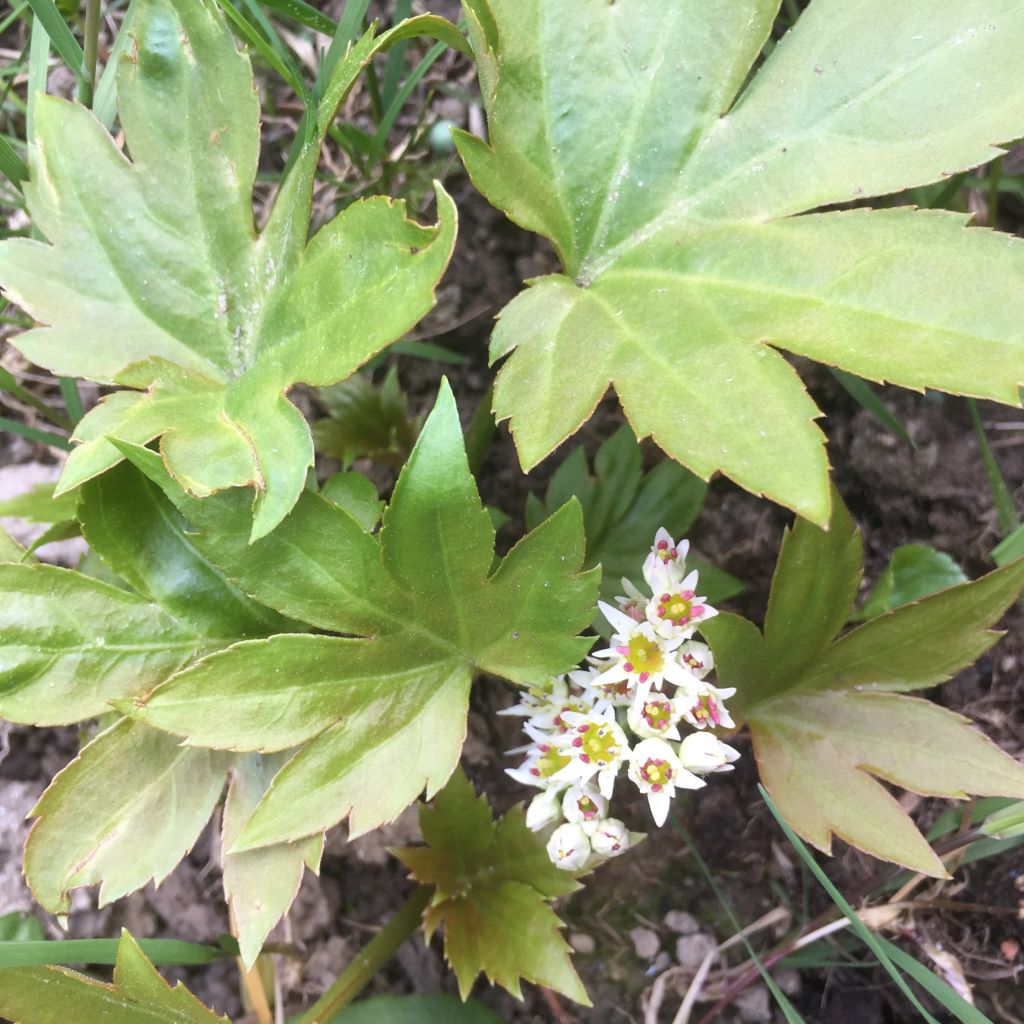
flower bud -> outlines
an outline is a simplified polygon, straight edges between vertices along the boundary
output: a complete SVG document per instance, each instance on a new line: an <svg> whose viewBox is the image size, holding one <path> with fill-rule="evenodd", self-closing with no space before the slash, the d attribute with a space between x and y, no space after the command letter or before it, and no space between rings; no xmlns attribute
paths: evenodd
<svg viewBox="0 0 1024 1024"><path fill-rule="evenodd" d="M613 818L609 818L598 823L591 837L591 845L594 853L604 857L614 857L624 852L630 845L630 833L622 821Z"/></svg>
<svg viewBox="0 0 1024 1024"><path fill-rule="evenodd" d="M698 732L689 735L680 743L679 760L688 771L707 773L732 770L731 763L739 758L739 751L724 743L710 732Z"/></svg>
<svg viewBox="0 0 1024 1024"><path fill-rule="evenodd" d="M546 845L546 849L550 859L556 867L569 871L578 870L585 865L591 853L591 843L582 826L572 823L566 823L555 829Z"/></svg>

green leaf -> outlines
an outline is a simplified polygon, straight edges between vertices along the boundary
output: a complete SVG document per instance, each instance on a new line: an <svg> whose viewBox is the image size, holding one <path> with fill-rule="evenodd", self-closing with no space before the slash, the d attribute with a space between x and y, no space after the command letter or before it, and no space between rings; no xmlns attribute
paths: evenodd
<svg viewBox="0 0 1024 1024"><path fill-rule="evenodd" d="M515 222L550 239L561 257L564 273L538 278L503 310L492 340L491 360L508 358L495 383L495 414L510 423L523 466L531 468L584 423L612 383L637 437L651 436L667 452L705 480L717 471L823 525L829 520L828 465L816 407L779 348L873 380L1017 403L1024 370L1022 271L1024 243L967 225L963 215L903 208L792 215L934 181L997 157L995 145L1024 133L1019 54L1024 41L1024 8L975 0L936 7L927 0L815 0L744 87L778 12L778 0L739 0L722 10L694 0L673 4L568 0L553 10L541 0L468 0L471 32L488 119L488 143L460 132L457 145L475 185Z"/></svg>
<svg viewBox="0 0 1024 1024"><path fill-rule="evenodd" d="M76 519L77 495L69 494L54 498L54 484L41 484L20 495L0 502L0 516L7 516L23 518L31 522L53 524Z"/></svg>
<svg viewBox="0 0 1024 1024"><path fill-rule="evenodd" d="M108 985L61 967L20 967L4 971L0 988L0 1013L16 1024L65 1024L73 1020L77 1024L228 1024L227 1018L215 1014L197 1001L180 983L172 989L161 977L133 938L124 930L119 946L113 984Z"/></svg>
<svg viewBox="0 0 1024 1024"><path fill-rule="evenodd" d="M17 944L22 945L26 942L33 942L38 943L44 941L44 933L40 921L32 914L15 911L0 915L0 945ZM11 966L5 959L3 953L0 953L0 966Z"/></svg>
<svg viewBox="0 0 1024 1024"><path fill-rule="evenodd" d="M423 921L427 937L443 926L446 958L456 974L462 999L466 999L479 972L521 999L520 978L553 988L584 1004L591 1005L569 958L569 947L560 934L561 923L546 902L580 887L571 876L552 865L538 836L527 829L521 808L517 806L495 823L486 797L477 796L465 776L458 771L431 807L420 808L421 826L427 847L393 850L418 882L436 887Z"/></svg>
<svg viewBox="0 0 1024 1024"><path fill-rule="evenodd" d="M235 635L216 636L178 621L159 606L130 593L66 569L46 565L0 564L0 715L10 721L40 725L68 724L110 711L110 702L151 688L207 651L215 650L234 641Z"/></svg>
<svg viewBox="0 0 1024 1024"><path fill-rule="evenodd" d="M251 970L268 934L296 897L306 863L318 866L323 847L323 836L316 836L298 843L287 843L241 853L230 853L230 849L261 798L283 758L248 755L236 760L224 809L222 834L224 890L234 924L243 963Z"/></svg>
<svg viewBox="0 0 1024 1024"><path fill-rule="evenodd" d="M24 871L35 898L51 913L68 913L70 889L99 883L99 905L109 904L152 880L161 882L194 844L223 791L231 757L207 750L182 747L171 737L124 718L90 742L73 762L57 775L32 812L36 819L25 846Z"/></svg>
<svg viewBox="0 0 1024 1024"><path fill-rule="evenodd" d="M528 525L539 525L550 511L576 496L582 505L587 543L586 567L602 567L601 599L611 603L621 590L621 578L635 578L658 528L664 526L675 536L684 536L699 513L707 488L705 483L671 460L664 460L644 474L640 449L628 425L624 424L598 449L592 476L584 449L576 447L552 474L543 503L531 494L527 498L526 517ZM690 563L701 572L701 591L713 602L724 601L742 591L743 585L728 573L693 558ZM601 632L608 628L600 615L592 625Z"/></svg>
<svg viewBox="0 0 1024 1024"><path fill-rule="evenodd" d="M40 965L115 964L118 944L118 939L85 939L75 940L22 941L15 943L0 943L0 968ZM175 940L149 939L138 942L144 953L158 966L205 965L232 955L225 948Z"/></svg>
<svg viewBox="0 0 1024 1024"><path fill-rule="evenodd" d="M400 465L409 456L416 439L418 425L409 419L407 396L399 384L396 368L391 367L379 387L363 374L356 374L341 383L322 390L319 396L328 409L329 416L315 421L312 426L315 447L323 454L336 458L347 468L355 459L364 457Z"/></svg>
<svg viewBox="0 0 1024 1024"><path fill-rule="evenodd" d="M493 1012L474 1000L465 1003L453 996L440 994L429 995L379 996L350 1006L333 1020L331 1024L500 1024L500 1020Z"/></svg>
<svg viewBox="0 0 1024 1024"><path fill-rule="evenodd" d="M738 616L722 613L703 629L715 655L719 686L737 686L734 708L750 726L761 779L792 828L817 847L829 851L833 834L877 856L943 878L942 863L880 780L927 795L961 798L969 794L1011 796L1024 795L1024 769L957 715L931 703L890 692L916 689L943 682L988 650L1000 635L990 629L1024 588L1024 561L881 614L844 635L838 636L852 608L860 579L861 539L836 493L828 532L800 519L786 535L773 581L764 632Z"/></svg>
<svg viewBox="0 0 1024 1024"><path fill-rule="evenodd" d="M1024 557L1024 524L1015 530L991 551L992 558L996 565L1001 566L1007 565L1014 560Z"/></svg>
<svg viewBox="0 0 1024 1024"><path fill-rule="evenodd" d="M26 554L23 548L4 530L0 527L0 563L11 562L20 563Z"/></svg>
<svg viewBox="0 0 1024 1024"><path fill-rule="evenodd" d="M277 775L231 850L237 852L316 835L348 816L350 836L363 833L398 815L423 789L434 794L453 772L464 740L469 684L476 669L523 684L567 670L583 657L592 641L576 634L590 621L597 588L597 574L579 572L583 559L582 517L577 502L568 504L520 542L494 567L494 531L468 468L458 413L446 383L396 486L377 539L347 513L310 490L303 493L293 513L269 536L250 545L242 495L196 502L177 492L184 512L199 527L193 542L246 591L280 612L347 636L296 635L244 642L201 661L127 708L129 713L194 745L236 750L272 752L301 747ZM175 493L158 456L148 450L123 446L137 466Z"/></svg>
<svg viewBox="0 0 1024 1024"><path fill-rule="evenodd" d="M259 149L259 106L250 64L211 0L154 0L138 10L133 51L118 67L118 102L130 163L89 110L54 98L41 97L36 112L37 142L25 194L31 216L50 244L16 238L0 244L0 284L42 325L18 337L17 345L30 359L61 374L124 386L81 421L59 488L66 491L109 468L122 458L108 437L144 444L162 435L161 452L178 483L199 497L230 487L255 487L254 538L266 534L287 514L301 491L313 453L309 428L285 392L298 381L321 387L345 378L381 348L402 335L434 304L434 288L450 257L457 222L453 203L438 185L439 224L427 229L407 218L404 202L377 197L353 203L306 242L312 181L321 142L340 102L375 52L412 33L459 34L440 18L415 19L375 39L369 32L338 63L305 144L281 191L262 235L254 234L252 191Z"/></svg>
<svg viewBox="0 0 1024 1024"><path fill-rule="evenodd" d="M920 599L947 587L966 582L967 578L960 567L950 556L927 545L911 544L897 548L856 618L869 619L900 606Z"/></svg>
<svg viewBox="0 0 1024 1024"><path fill-rule="evenodd" d="M281 616L256 602L207 560L190 537L185 520L155 484L129 464L123 464L81 488L79 511L83 535L110 570L144 596L202 634L239 639L288 631L291 624Z"/></svg>
<svg viewBox="0 0 1024 1024"><path fill-rule="evenodd" d="M326 480L321 489L321 494L330 501L349 513L365 531L373 531L379 523L384 506L384 502L380 500L376 487L370 479L358 472L341 472L333 475Z"/></svg>

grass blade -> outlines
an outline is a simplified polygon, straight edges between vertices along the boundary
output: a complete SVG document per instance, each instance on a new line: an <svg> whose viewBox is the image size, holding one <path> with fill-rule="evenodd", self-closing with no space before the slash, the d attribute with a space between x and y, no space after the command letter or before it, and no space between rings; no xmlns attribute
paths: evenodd
<svg viewBox="0 0 1024 1024"><path fill-rule="evenodd" d="M706 880L726 914L735 933L740 935L748 955L755 965L765 985L781 1010L788 1024L806 1024L803 1018L782 991L773 977L764 966L760 958L747 937L730 904L721 891L713 875L688 832L681 824L673 821L673 827L683 838L693 855Z"/></svg>
<svg viewBox="0 0 1024 1024"><path fill-rule="evenodd" d="M305 84L280 58L271 45L262 35L233 5L229 0L216 0L218 5L232 23L241 38L264 59L308 106L310 95Z"/></svg>
<svg viewBox="0 0 1024 1024"><path fill-rule="evenodd" d="M73 424L77 424L84 416L84 409L77 383L73 378L61 377L59 383L61 392L69 418Z"/></svg>
<svg viewBox="0 0 1024 1024"><path fill-rule="evenodd" d="M121 26L102 73L94 97L93 110L98 119L109 129L113 127L117 111L116 74L118 65L128 43L135 18L136 6L135 0L131 0L122 21Z"/></svg>
<svg viewBox="0 0 1024 1024"><path fill-rule="evenodd" d="M64 62L80 80L87 77L83 49L74 36L53 0L28 0L36 19L44 29L58 54Z"/></svg>
<svg viewBox="0 0 1024 1024"><path fill-rule="evenodd" d="M71 421L49 406L19 384L14 376L0 365L0 391L5 391L21 401L29 405L57 426L66 429L73 429Z"/></svg>
<svg viewBox="0 0 1024 1024"><path fill-rule="evenodd" d="M819 883L850 922L852 929L871 950L898 987L928 1024L938 1024L934 1017L927 1012L887 954L881 940L868 929L812 856L803 842L793 831L778 811L764 787L759 784L758 788L766 804L792 845Z"/></svg>
<svg viewBox="0 0 1024 1024"><path fill-rule="evenodd" d="M895 963L952 1013L963 1024L994 1024L991 1020L975 1007L962 998L955 990L925 966L899 947L878 935L877 940L890 958Z"/></svg>
<svg viewBox="0 0 1024 1024"><path fill-rule="evenodd" d="M40 93L45 94L47 90L49 56L50 56L50 38L40 19L33 19L30 33L29 62L26 103L27 107L26 120L27 133L26 137L29 143L34 139L34 114L37 97Z"/></svg>
<svg viewBox="0 0 1024 1024"><path fill-rule="evenodd" d="M834 367L828 367L833 376L849 395L893 433L915 448L915 444L900 420L896 417L866 381L852 374Z"/></svg>
<svg viewBox="0 0 1024 1024"><path fill-rule="evenodd" d="M27 166L11 145L5 136L0 135L0 172L11 184L20 189L21 182L29 176Z"/></svg>
<svg viewBox="0 0 1024 1024"><path fill-rule="evenodd" d="M369 0L347 0L330 45L321 65L317 80L316 97L318 102L322 97L325 88L337 63L345 53L350 45L360 33L369 5Z"/></svg>
<svg viewBox="0 0 1024 1024"><path fill-rule="evenodd" d="M1011 494L986 436L976 401L970 398L966 400L977 438L986 475L995 505L1000 531L1005 535L1012 533L1021 524Z"/></svg>
<svg viewBox="0 0 1024 1024"><path fill-rule="evenodd" d="M396 97L399 87L404 66L404 60L407 42L403 40L394 45L388 55L385 65L381 86L381 97L385 108L389 107ZM410 17L412 4L412 0L396 0L392 24L396 25Z"/></svg>
<svg viewBox="0 0 1024 1024"><path fill-rule="evenodd" d="M337 26L333 20L303 0L259 0L264 6L327 36L333 36Z"/></svg>
<svg viewBox="0 0 1024 1024"><path fill-rule="evenodd" d="M447 49L447 43L436 43L410 74L386 110L377 127L371 145L370 160L372 164L380 159L389 134L398 116L415 87L430 68Z"/></svg>
<svg viewBox="0 0 1024 1024"><path fill-rule="evenodd" d="M0 417L0 431L7 431L33 441L55 447L65 451L70 451L71 445L67 438L57 434L37 429L5 417Z"/></svg>

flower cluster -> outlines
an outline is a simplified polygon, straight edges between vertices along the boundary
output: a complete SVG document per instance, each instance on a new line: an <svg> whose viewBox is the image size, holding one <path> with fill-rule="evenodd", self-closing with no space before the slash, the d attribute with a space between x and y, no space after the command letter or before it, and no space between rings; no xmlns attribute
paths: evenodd
<svg viewBox="0 0 1024 1024"><path fill-rule="evenodd" d="M527 810L527 825L536 831L557 824L546 847L554 864L567 870L579 870L619 854L641 837L608 812L616 780L621 773L647 797L655 824L664 824L677 789L698 789L706 784L701 775L729 770L739 754L708 729L734 727L724 702L736 691L717 688L707 680L714 666L710 649L695 637L701 624L718 613L697 592L698 572L686 572L687 542L675 543L665 529L660 529L642 568L650 596L623 578L624 595L616 598L617 608L601 602L599 607L612 628L611 645L590 655L587 667L525 693L520 702L503 713L526 717L524 729L531 742L509 753L526 755L520 766L507 772L518 781L540 789ZM682 737L680 730L688 726L692 731Z"/></svg>

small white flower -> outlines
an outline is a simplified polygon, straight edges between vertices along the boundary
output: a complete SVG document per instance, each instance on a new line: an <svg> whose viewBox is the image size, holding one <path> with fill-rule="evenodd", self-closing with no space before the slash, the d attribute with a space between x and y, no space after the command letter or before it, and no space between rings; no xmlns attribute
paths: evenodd
<svg viewBox="0 0 1024 1024"><path fill-rule="evenodd" d="M646 616L646 607L650 599L637 588L627 578L623 577L620 582L626 594L614 597L616 602L623 613L637 622L643 621Z"/></svg>
<svg viewBox="0 0 1024 1024"><path fill-rule="evenodd" d="M663 694L651 692L641 699L636 699L627 711L627 721L633 732L642 737L680 740L680 735L676 726L683 714L686 704Z"/></svg>
<svg viewBox="0 0 1024 1024"><path fill-rule="evenodd" d="M688 541L682 540L677 544L663 527L658 529L654 543L643 565L643 574L645 580L653 592L681 582L685 574L685 560L689 547Z"/></svg>
<svg viewBox="0 0 1024 1024"><path fill-rule="evenodd" d="M545 789L553 787L560 791L566 785L553 777L570 764L572 758L548 741L527 747L527 757L517 768L507 769L505 773L520 783Z"/></svg>
<svg viewBox="0 0 1024 1024"><path fill-rule="evenodd" d="M692 636L700 623L718 614L717 610L708 605L705 598L696 594L699 573L693 571L678 584L665 584L664 588L654 588L654 595L646 606L645 613L658 635L669 640L685 640Z"/></svg>
<svg viewBox="0 0 1024 1024"><path fill-rule="evenodd" d="M591 853L590 839L579 824L567 823L558 827L552 834L546 846L547 852L552 863L558 868L569 871L580 869L585 865Z"/></svg>
<svg viewBox="0 0 1024 1024"><path fill-rule="evenodd" d="M558 788L547 788L538 793L530 803L526 811L525 824L532 831L536 831L556 821L560 820L562 816L561 801Z"/></svg>
<svg viewBox="0 0 1024 1024"><path fill-rule="evenodd" d="M567 821L581 825L589 835L600 821L608 814L608 800L592 787L572 786L565 794L561 803L561 811Z"/></svg>
<svg viewBox="0 0 1024 1024"><path fill-rule="evenodd" d="M704 679L714 668L714 662L712 652L709 646L696 640L688 640L677 649L676 654L679 660L693 676L700 680Z"/></svg>
<svg viewBox="0 0 1024 1024"><path fill-rule="evenodd" d="M724 701L736 693L735 688L718 688L704 681L697 681L696 686L687 686L678 698L684 701L685 709L683 715L684 719L696 728L703 729L709 726L731 729L735 727L735 723L725 706Z"/></svg>
<svg viewBox="0 0 1024 1024"><path fill-rule="evenodd" d="M638 696L647 694L652 688L660 689L666 679L676 685L684 685L693 681L691 675L672 654L681 641L671 641L658 636L649 622L637 623L627 619L628 630L613 634L610 648L593 653L595 659L608 659L611 663L593 682L594 686L604 688L624 682Z"/></svg>
<svg viewBox="0 0 1024 1024"><path fill-rule="evenodd" d="M628 776L648 798L653 817L658 826L663 825L668 815L670 804L677 787L692 789L702 788L707 783L684 769L671 745L660 739L645 739L632 750Z"/></svg>
<svg viewBox="0 0 1024 1024"><path fill-rule="evenodd" d="M591 846L595 854L608 858L618 856L631 846L632 835L621 820L610 818L598 822L590 838Z"/></svg>
<svg viewBox="0 0 1024 1024"><path fill-rule="evenodd" d="M615 720L614 709L609 708L602 714L584 715L566 712L565 717L573 729L558 739L558 752L570 760L551 778L555 782L565 782L586 785L596 776L601 794L607 799L611 796L616 775L630 753L626 736Z"/></svg>
<svg viewBox="0 0 1024 1024"><path fill-rule="evenodd" d="M581 686L579 692L574 692L568 679L560 677L552 680L550 691L532 690L523 693L518 703L497 713L504 715L515 715L529 717L527 731L533 736L530 727L545 732L566 732L561 717L562 713L568 710L586 713L594 709L602 710L602 695L591 688ZM580 673L570 673L574 677ZM579 680L571 680L578 685Z"/></svg>
<svg viewBox="0 0 1024 1024"><path fill-rule="evenodd" d="M709 732L698 732L688 735L680 744L679 759L684 768L692 772L709 773L733 770L732 762L736 761L740 755L738 751L723 742Z"/></svg>

